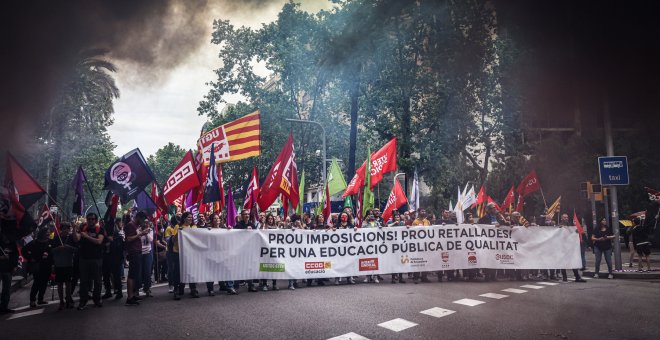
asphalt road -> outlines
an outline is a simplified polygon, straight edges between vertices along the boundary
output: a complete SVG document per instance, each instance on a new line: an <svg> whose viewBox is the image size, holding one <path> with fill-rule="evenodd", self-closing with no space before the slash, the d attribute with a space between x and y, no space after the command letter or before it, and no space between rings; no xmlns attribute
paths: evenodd
<svg viewBox="0 0 660 340"><path fill-rule="evenodd" d="M72 310L58 311L56 304L37 309L24 308L12 316L0 318L0 339L41 339L46 338L89 339L211 339L327 339L344 335L374 339L438 339L442 338L535 339L651 339L660 337L660 318L657 313L660 302L660 281L590 279L587 283L546 281L555 285L513 281L483 282L452 282L417 284L390 284L388 280L383 283L300 288L293 291L286 290L250 293L243 287L240 295L207 297L204 290L198 300L187 296L175 302L165 287L154 288L155 297L144 301L140 307L125 307L123 301L106 300L103 308L90 307L83 311ZM455 303L463 299L475 300L478 305L472 306ZM503 291L511 288L523 290L519 293ZM480 295L488 293L504 295L487 297ZM280 280L281 289L287 286Z"/></svg>

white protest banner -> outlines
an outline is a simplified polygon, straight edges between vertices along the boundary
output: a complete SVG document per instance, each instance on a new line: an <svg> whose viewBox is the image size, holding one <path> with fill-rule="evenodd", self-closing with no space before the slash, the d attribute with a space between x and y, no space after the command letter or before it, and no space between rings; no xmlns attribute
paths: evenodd
<svg viewBox="0 0 660 340"><path fill-rule="evenodd" d="M581 267L579 238L575 227L497 227L486 225L445 225L428 227L397 227L339 230L229 230L185 229L179 232L181 282L202 282L255 279L297 279L356 276L362 275L479 268L516 269L569 269Z"/></svg>

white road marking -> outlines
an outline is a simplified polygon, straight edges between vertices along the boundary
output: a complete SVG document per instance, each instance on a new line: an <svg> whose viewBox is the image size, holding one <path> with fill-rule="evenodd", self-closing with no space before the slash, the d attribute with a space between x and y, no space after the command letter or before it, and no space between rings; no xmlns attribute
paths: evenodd
<svg viewBox="0 0 660 340"><path fill-rule="evenodd" d="M508 297L508 295L499 294L495 293L484 293L486 294L482 294L479 296L483 297L495 299L500 299Z"/></svg>
<svg viewBox="0 0 660 340"><path fill-rule="evenodd" d="M406 320L404 319L398 318L388 321L377 325L379 326L388 329L392 331L397 332L416 326L417 326L417 324Z"/></svg>
<svg viewBox="0 0 660 340"><path fill-rule="evenodd" d="M41 309L31 310L26 312L18 313L12 315L6 320L11 320L24 317L34 315L41 314L45 311L45 307Z"/></svg>
<svg viewBox="0 0 660 340"><path fill-rule="evenodd" d="M453 303L464 305L472 307L472 306L476 306L484 303L486 302L478 300L470 299L469 299L465 298L467 299L456 300L458 301L453 301Z"/></svg>
<svg viewBox="0 0 660 340"><path fill-rule="evenodd" d="M420 313L439 318L455 313L455 311L450 310L437 307L435 307L430 309L422 311Z"/></svg>
<svg viewBox="0 0 660 340"><path fill-rule="evenodd" d="M327 339L328 340L369 340L369 339L353 332L351 332L339 336Z"/></svg>
<svg viewBox="0 0 660 340"><path fill-rule="evenodd" d="M519 294L525 293L528 291L526 290L519 289L513 288L507 288L509 289L504 289L501 291L507 292Z"/></svg>
<svg viewBox="0 0 660 340"><path fill-rule="evenodd" d="M553 286L558 285L561 283L551 282L536 282L536 284L542 285Z"/></svg>
<svg viewBox="0 0 660 340"><path fill-rule="evenodd" d="M544 286L530 285L523 285L519 287L523 288L536 289L540 289L545 288Z"/></svg>

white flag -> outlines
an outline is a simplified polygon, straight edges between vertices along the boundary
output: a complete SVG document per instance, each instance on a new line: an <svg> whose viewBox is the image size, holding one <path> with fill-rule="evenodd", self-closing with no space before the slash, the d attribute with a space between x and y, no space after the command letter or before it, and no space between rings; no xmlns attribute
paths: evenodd
<svg viewBox="0 0 660 340"><path fill-rule="evenodd" d="M474 184L469 191L463 196L463 199L462 206L466 209L473 205L476 201L476 194L474 188Z"/></svg>
<svg viewBox="0 0 660 340"><path fill-rule="evenodd" d="M415 169L413 182L410 199L409 201L410 205L410 211L415 211L419 209L419 195L420 197L419 188L419 184L417 170Z"/></svg>

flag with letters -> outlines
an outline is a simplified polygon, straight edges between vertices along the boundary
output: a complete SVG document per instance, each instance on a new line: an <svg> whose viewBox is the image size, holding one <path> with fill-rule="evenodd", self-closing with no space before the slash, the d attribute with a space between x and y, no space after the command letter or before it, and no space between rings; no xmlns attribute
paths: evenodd
<svg viewBox="0 0 660 340"><path fill-rule="evenodd" d="M168 202L171 202L179 207L182 205L180 201L181 196L191 190L200 186L200 182L194 160L191 151L188 151L165 182L162 190L165 198Z"/></svg>
<svg viewBox="0 0 660 340"><path fill-rule="evenodd" d="M215 163L219 163L239 160L260 155L260 111L258 110L252 113L233 121L220 126L202 135L197 142L198 148L202 152L204 164L209 165L211 157L211 150L213 145Z"/></svg>

